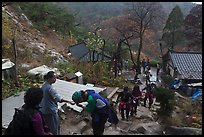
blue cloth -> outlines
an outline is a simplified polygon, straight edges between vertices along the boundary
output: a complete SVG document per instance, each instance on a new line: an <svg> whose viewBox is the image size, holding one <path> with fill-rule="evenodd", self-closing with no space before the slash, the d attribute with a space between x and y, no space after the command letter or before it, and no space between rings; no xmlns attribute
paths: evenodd
<svg viewBox="0 0 204 137"><path fill-rule="evenodd" d="M169 86L170 89L175 89L175 85L176 85L181 81L179 80L174 80Z"/></svg>
<svg viewBox="0 0 204 137"><path fill-rule="evenodd" d="M89 96L90 94L94 99L95 100L99 99L103 101L103 102L107 105L101 108L95 107L95 108L91 115L92 116L92 120L95 121L99 121L100 119L100 115L101 113L109 115L108 116L108 122L109 122L113 124L117 124L119 120L117 116L116 112L113 112L115 111L111 108L107 99L101 96L93 90L86 90Z"/></svg>
<svg viewBox="0 0 204 137"><path fill-rule="evenodd" d="M100 121L100 114L102 113L103 114L107 114L108 116L108 112L107 105L101 108L97 108L95 105L95 107L92 113L91 112L92 121L96 122ZM98 99L102 100L105 104L108 104L108 100L107 100L101 96L93 90L86 90L86 91L88 94L88 96L92 96L95 101Z"/></svg>
<svg viewBox="0 0 204 137"><path fill-rule="evenodd" d="M200 89L198 89L197 92L192 95L192 99L196 99L199 95L202 95L202 90Z"/></svg>

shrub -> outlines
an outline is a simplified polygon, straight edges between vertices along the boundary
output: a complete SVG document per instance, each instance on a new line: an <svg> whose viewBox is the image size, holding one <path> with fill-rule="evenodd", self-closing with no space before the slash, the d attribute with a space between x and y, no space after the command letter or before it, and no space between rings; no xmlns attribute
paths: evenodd
<svg viewBox="0 0 204 137"><path fill-rule="evenodd" d="M158 111L158 114L161 115L171 115L172 112L174 108L175 102L174 92L172 92L172 91L162 87L155 88L155 91L154 91L156 98L157 101L160 102L161 107L160 108Z"/></svg>
<svg viewBox="0 0 204 137"><path fill-rule="evenodd" d="M169 86L169 85L174 79L174 78L168 75L161 75L162 83L163 83L165 87Z"/></svg>
<svg viewBox="0 0 204 137"><path fill-rule="evenodd" d="M160 61L154 59L150 60L150 62L151 66L156 67L156 64Z"/></svg>

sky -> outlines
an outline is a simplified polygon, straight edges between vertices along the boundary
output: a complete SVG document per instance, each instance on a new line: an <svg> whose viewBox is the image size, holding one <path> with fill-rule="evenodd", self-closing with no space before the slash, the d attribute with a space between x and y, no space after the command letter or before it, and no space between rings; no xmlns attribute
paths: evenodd
<svg viewBox="0 0 204 137"><path fill-rule="evenodd" d="M202 2L192 2L198 4L202 4Z"/></svg>

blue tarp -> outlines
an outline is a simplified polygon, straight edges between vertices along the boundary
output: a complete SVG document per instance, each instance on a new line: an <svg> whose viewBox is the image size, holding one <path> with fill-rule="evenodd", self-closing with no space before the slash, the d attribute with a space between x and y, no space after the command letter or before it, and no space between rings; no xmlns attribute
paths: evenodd
<svg viewBox="0 0 204 137"><path fill-rule="evenodd" d="M201 95L202 95L202 89L198 89L197 92L192 95L192 99L194 100L195 99Z"/></svg>
<svg viewBox="0 0 204 137"><path fill-rule="evenodd" d="M174 79L170 85L169 84L169 89L176 89L177 86L181 81L177 79L175 79L175 81Z"/></svg>

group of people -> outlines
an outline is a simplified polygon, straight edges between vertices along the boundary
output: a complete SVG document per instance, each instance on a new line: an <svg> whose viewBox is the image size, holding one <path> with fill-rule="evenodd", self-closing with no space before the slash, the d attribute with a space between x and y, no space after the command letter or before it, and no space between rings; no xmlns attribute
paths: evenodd
<svg viewBox="0 0 204 137"><path fill-rule="evenodd" d="M150 77L152 76L151 73L150 62L148 57L147 60L143 59L141 63L143 70L143 74L145 74L146 80L146 86L149 82L150 84ZM156 65L157 70L156 71L156 80L158 81L159 80L158 77L159 73L161 69L161 64L158 62Z"/></svg>
<svg viewBox="0 0 204 137"><path fill-rule="evenodd" d="M57 77L56 76L55 72L51 71L49 71L44 77L45 82L44 83L41 88L30 88L25 92L24 99L24 104L21 108L24 112L30 116L31 116L31 122L32 124L27 127L32 132L28 133L27 131L21 131L24 133L18 133L20 134L24 134L45 135L59 135L60 133L60 123L58 113L58 102L62 103L63 102L68 102L74 104L70 101L66 100L61 97L53 87L52 84L55 83ZM11 134L16 134L12 132Z"/></svg>
<svg viewBox="0 0 204 137"><path fill-rule="evenodd" d="M110 105L108 100L97 93L93 90L84 90L76 91L72 96L72 101L69 101L61 97L56 90L52 85L56 80L57 77L54 71L49 71L44 77L45 82L43 84L41 88L31 88L26 91L24 98L24 104L22 108L25 110L35 110L32 116L32 126L33 134L40 135L60 135L60 119L58 115L58 103L66 102L72 104L72 105L76 104L77 106L81 107L86 111L91 113L93 134L96 135L102 135L104 131L105 124L107 120L112 123L117 124L118 120L117 115L110 109ZM128 120L129 116L129 112L132 115L137 113L137 107L142 96L139 85L136 84L130 94L128 87L124 87L124 90L119 95L117 99L119 102L119 110L121 114L122 119L125 119L124 113L126 110L126 119ZM146 106L146 101L149 97L149 107L151 107L152 99L153 98L152 89L148 86L142 90L146 90L144 101L144 105ZM84 106L80 102L88 102L88 104Z"/></svg>
<svg viewBox="0 0 204 137"><path fill-rule="evenodd" d="M140 87L137 83L133 88L132 92L131 90L130 92L129 89L126 85L124 88L122 92L121 91L117 98L117 103L119 103L118 108L119 111L121 115L122 120L124 120L126 116L126 118L127 122L129 120L129 116L137 115L137 107L139 106L141 98L142 98L142 93L145 89L146 90L144 100L144 107L146 107L146 102L148 98L149 100L149 109L151 108L153 101L154 96L153 92L153 88L151 84L149 84L144 88L143 88L141 92Z"/></svg>
<svg viewBox="0 0 204 137"><path fill-rule="evenodd" d="M24 134L45 135L60 135L60 119L58 115L58 103L66 102L71 104L72 105L76 105L83 108L83 110L84 110L91 113L92 121L93 134L96 135L102 135L104 131L105 124L107 120L111 123L116 124L118 123L118 119L116 113L111 109L110 108L109 101L105 98L100 95L93 90L84 90L76 91L72 96L72 101L69 101L61 97L56 90L52 85L52 84L56 82L57 77L54 71L49 71L44 77L45 82L43 84L41 88L31 88L27 90L24 96L24 104L22 107L23 111L29 112L29 110L33 110L32 113L31 125L30 126L31 133L26 133ZM89 103L85 106L82 105L81 102L87 102ZM16 133L11 133L14 134Z"/></svg>

